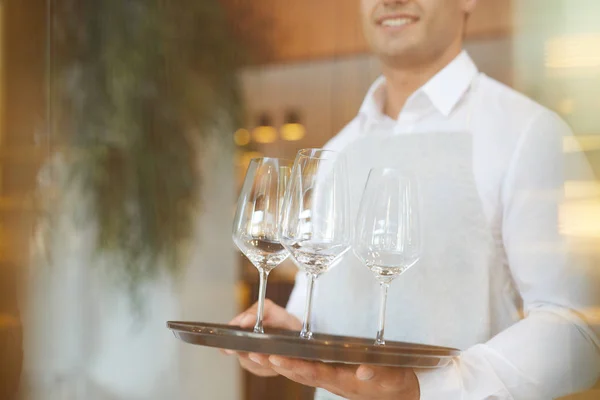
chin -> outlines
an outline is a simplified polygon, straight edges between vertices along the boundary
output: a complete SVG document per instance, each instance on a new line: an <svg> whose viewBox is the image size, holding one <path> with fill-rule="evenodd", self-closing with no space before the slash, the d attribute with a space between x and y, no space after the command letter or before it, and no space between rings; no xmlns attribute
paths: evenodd
<svg viewBox="0 0 600 400"><path fill-rule="evenodd" d="M400 46L389 46L378 49L375 53L381 56L391 58L401 58L414 57L418 56L418 49L416 49L412 46L406 46L405 44Z"/></svg>
<svg viewBox="0 0 600 400"><path fill-rule="evenodd" d="M395 48L393 49L387 49L386 51L378 52L376 53L379 58L386 64L390 66L395 66L399 67L412 65L419 64L422 58L422 54L414 49L410 48L406 48L402 49Z"/></svg>
<svg viewBox="0 0 600 400"><path fill-rule="evenodd" d="M419 46L416 41L405 38L401 39L397 38L390 40L380 41L376 47L375 45L376 53L385 55L390 56L404 56L417 53L422 46L423 45Z"/></svg>

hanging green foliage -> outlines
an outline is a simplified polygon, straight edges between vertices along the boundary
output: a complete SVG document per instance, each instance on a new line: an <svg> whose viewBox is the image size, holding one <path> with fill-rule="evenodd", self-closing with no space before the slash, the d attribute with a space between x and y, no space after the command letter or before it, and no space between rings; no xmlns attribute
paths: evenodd
<svg viewBox="0 0 600 400"><path fill-rule="evenodd" d="M235 42L229 35L219 0L54 0L52 10L52 32L50 61L52 140L60 149L64 179L57 180L55 205L69 211L64 202L87 202L86 212L79 216L79 225L96 225L95 256L110 258L109 268L133 289L162 272L176 274L183 263L194 231L194 222L199 204L201 177L199 167L203 144L220 136L227 144L240 119L240 106L236 70L240 61ZM57 210L49 207L49 215ZM71 193L68 200L62 193Z"/></svg>

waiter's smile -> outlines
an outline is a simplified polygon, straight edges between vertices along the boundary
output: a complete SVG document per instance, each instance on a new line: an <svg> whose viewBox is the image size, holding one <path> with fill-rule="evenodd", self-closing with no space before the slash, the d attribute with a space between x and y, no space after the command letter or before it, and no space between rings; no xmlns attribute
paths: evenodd
<svg viewBox="0 0 600 400"><path fill-rule="evenodd" d="M413 15L408 14L404 13L395 13L393 14L387 14L376 18L375 21L376 25L381 28L386 32L398 32L402 31L415 24L419 21L419 18Z"/></svg>

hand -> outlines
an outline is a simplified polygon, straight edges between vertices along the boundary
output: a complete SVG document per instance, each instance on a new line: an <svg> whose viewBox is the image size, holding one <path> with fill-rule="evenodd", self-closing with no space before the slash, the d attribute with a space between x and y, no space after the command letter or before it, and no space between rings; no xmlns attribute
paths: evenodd
<svg viewBox="0 0 600 400"><path fill-rule="evenodd" d="M418 380L413 369L365 366L356 367L343 365L335 365L319 362L314 362L285 358L277 356L255 355L255 363L259 364L264 370L270 370L306 386L319 387L338 395L351 400L420 400L420 390Z"/></svg>
<svg viewBox="0 0 600 400"><path fill-rule="evenodd" d="M277 305L267 298L264 305L263 323L265 327L272 327L299 331L303 324L294 316L290 314L283 308ZM276 376L279 374L268 366L262 366L260 362L265 356L258 354L249 354L237 353L241 367L255 375L263 377L269 377ZM231 325L236 325L245 328L249 328L253 327L256 321L257 307L257 302L252 307L237 316L228 323ZM226 354L235 354L235 352L230 350L221 351Z"/></svg>

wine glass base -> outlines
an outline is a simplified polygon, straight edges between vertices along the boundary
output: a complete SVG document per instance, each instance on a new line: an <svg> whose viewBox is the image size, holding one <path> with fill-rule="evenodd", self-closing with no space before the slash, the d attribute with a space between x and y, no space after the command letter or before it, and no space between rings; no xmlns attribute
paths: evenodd
<svg viewBox="0 0 600 400"><path fill-rule="evenodd" d="M301 331L303 332L300 332L300 336L302 339L306 339L308 340L312 339L313 335L313 333L309 331L310 332L305 331Z"/></svg>

